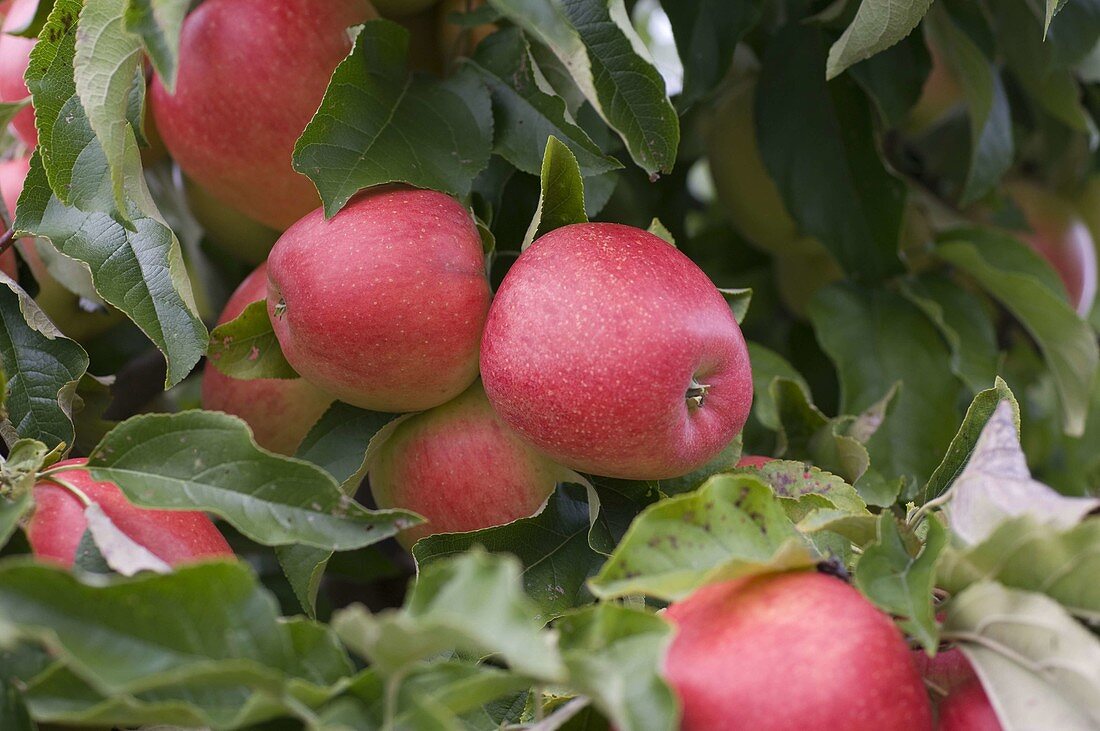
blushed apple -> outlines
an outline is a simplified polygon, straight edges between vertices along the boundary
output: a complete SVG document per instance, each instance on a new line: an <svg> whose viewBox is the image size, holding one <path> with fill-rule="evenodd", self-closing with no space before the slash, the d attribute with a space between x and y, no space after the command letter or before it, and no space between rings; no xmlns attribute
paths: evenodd
<svg viewBox="0 0 1100 731"><path fill-rule="evenodd" d="M1090 311L1097 292L1097 255L1093 240L1088 228L1072 204L1056 195L1032 183L1016 180L1005 184L1011 198L1024 214L1030 230L1022 233L1023 240L1048 261L1058 274L1066 288L1071 306L1083 317Z"/></svg>
<svg viewBox="0 0 1100 731"><path fill-rule="evenodd" d="M204 409L225 412L239 417L249 424L256 441L260 446L275 452L292 455L308 432L334 400L305 379L236 379L224 374L208 361L204 367L202 386L202 405ZM267 264L261 264L239 286L227 302L217 324L222 324L235 318L251 303L265 298L267 293Z"/></svg>
<svg viewBox="0 0 1100 731"><path fill-rule="evenodd" d="M114 483L95 481L87 470L76 469L60 472L58 477L76 488L93 502L98 504L118 529L171 566L196 560L234 555L228 544L210 519L203 512L158 510L135 507ZM84 514L85 506L79 497L64 487L42 480L33 487L34 509L25 531L34 555L69 567L73 565L77 549L88 526ZM86 459L72 459L60 462L55 466L80 465L86 464Z"/></svg>
<svg viewBox="0 0 1100 731"><path fill-rule="evenodd" d="M930 703L901 634L890 619L843 581L820 573L800 572L750 577L707 586L669 607L665 615L677 628L665 661L664 674L682 702L681 731L788 731L792 729L843 729L847 731L930 731L932 724Z"/></svg>
<svg viewBox="0 0 1100 731"><path fill-rule="evenodd" d="M123 321L124 317L118 310L108 305L96 311L88 311L81 306L81 298L66 288L50 274L45 263L39 255L34 241L30 239L20 241L25 260L38 286L38 291L35 300L52 322L68 337L82 342L92 339ZM29 156L0 162L0 193L9 212L13 214L29 169ZM0 266L15 266L14 250L9 249L0 260Z"/></svg>
<svg viewBox="0 0 1100 731"><path fill-rule="evenodd" d="M977 677L969 661L958 648L953 647L940 650L934 657L929 657L923 649L916 649L912 651L913 661L918 671L928 684L934 687L938 691L947 695L960 686Z"/></svg>
<svg viewBox="0 0 1100 731"><path fill-rule="evenodd" d="M976 679L965 684L946 697L939 705L938 710L940 731L1002 731L1002 725L980 681Z"/></svg>
<svg viewBox="0 0 1100 731"><path fill-rule="evenodd" d="M775 458L765 456L753 455L742 455L735 466L738 468L759 468L775 460Z"/></svg>
<svg viewBox="0 0 1100 731"><path fill-rule="evenodd" d="M36 39L10 35L11 31L18 30L25 26L33 19L39 0L15 0L0 26L0 102L19 102L31 95L23 79L29 63L30 53L36 43ZM37 134L34 109L29 105L17 113L11 122L11 128L19 139L31 148L37 144Z"/></svg>
<svg viewBox="0 0 1100 731"><path fill-rule="evenodd" d="M282 230L320 204L314 184L291 167L295 142L319 106L333 70L352 48L346 29L376 16L367 0L206 0L186 17L180 39L178 79L173 93L169 93L158 78L151 89L152 110L163 141L184 172L218 199L267 226Z"/></svg>
<svg viewBox="0 0 1100 731"><path fill-rule="evenodd" d="M207 239L215 246L237 260L255 265L265 261L270 250L279 236L279 232L251 219L215 198L196 183L185 177L184 186L190 211L203 228Z"/></svg>
<svg viewBox="0 0 1100 731"><path fill-rule="evenodd" d="M427 522L402 532L397 538L407 548L426 535L449 532L464 532L503 524L535 513L560 481L568 480L572 473L531 448L502 421L489 404L480 383L475 383L456 399L405 420L381 446L369 472L371 490L379 507L409 509L427 518Z"/></svg>
<svg viewBox="0 0 1100 731"><path fill-rule="evenodd" d="M632 479L665 479L688 473L713 459L742 430L752 402L750 361L742 334L724 297L693 262L663 239L640 229L617 224L589 223L565 226L540 237L519 257L499 287L487 320L481 354L481 370L487 396L505 422L554 460L582 472Z"/></svg>
<svg viewBox="0 0 1100 731"><path fill-rule="evenodd" d="M274 329L286 358L298 373L340 400L363 408L393 412L421 411L441 404L463 392L477 377L479 348L490 297L481 239L470 214L454 198L432 191L389 186L368 190L356 196L327 222L319 208L283 233L268 258L268 306Z"/></svg>

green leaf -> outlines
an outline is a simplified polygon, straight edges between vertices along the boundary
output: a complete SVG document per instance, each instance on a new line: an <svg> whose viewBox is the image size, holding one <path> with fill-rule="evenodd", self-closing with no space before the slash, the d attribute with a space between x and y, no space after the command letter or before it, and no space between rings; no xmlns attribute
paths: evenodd
<svg viewBox="0 0 1100 731"><path fill-rule="evenodd" d="M554 137L549 137L546 142L541 174L541 187L538 206L523 242L523 249L527 248L534 240L557 228L570 224L587 222L584 199L584 182L575 157L566 146Z"/></svg>
<svg viewBox="0 0 1100 731"><path fill-rule="evenodd" d="M441 559L464 553L476 546L493 553L507 553L516 556L522 564L522 578L525 591L539 607L539 617L543 619L560 615L565 611L592 602L592 596L587 589L586 582L603 564L606 557L589 546L590 510L583 486L574 484L559 485L539 514L517 520L505 525L471 532L437 534L420 539L413 548L413 556L421 568Z"/></svg>
<svg viewBox="0 0 1100 731"><path fill-rule="evenodd" d="M1072 129L1087 134L1095 144L1097 134L1096 124L1082 103L1080 90L1072 71L1056 63L1051 44L1044 42L1045 28L1050 18L1044 19L1042 9L1026 0L1004 0L992 16L999 42L999 48L1003 53L1008 67L1019 82L1026 94L1047 113Z"/></svg>
<svg viewBox="0 0 1100 731"><path fill-rule="evenodd" d="M919 0L915 2L898 4L888 0L862 0L854 18L841 36L830 48L826 68L826 79L833 79L850 66L883 51L899 42L911 33L917 26L931 5L932 0Z"/></svg>
<svg viewBox="0 0 1100 731"><path fill-rule="evenodd" d="M174 385L187 376L206 350L207 332L195 310L178 242L170 229L154 215L131 216L132 229L125 227L105 212L87 212L65 205L52 195L38 149L32 157L30 171L19 203L15 225L16 231L46 237L64 255L86 263L90 267L94 284L103 299L122 311L135 322L164 354L168 363L166 385ZM135 145L129 152L136 161L138 152ZM143 185L139 174L136 185Z"/></svg>
<svg viewBox="0 0 1100 731"><path fill-rule="evenodd" d="M37 727L31 718L22 695L18 688L12 683L0 678L0 727L8 731L36 731Z"/></svg>
<svg viewBox="0 0 1100 731"><path fill-rule="evenodd" d="M938 332L924 314L898 294L884 289L869 289L848 285L832 285L818 293L810 305L810 315L819 344L836 366L841 386L841 413L859 413L875 403L901 380L901 387L890 414L866 444L873 465L879 473L925 481L956 431L960 384L950 370L950 353Z"/></svg>
<svg viewBox="0 0 1100 731"><path fill-rule="evenodd" d="M927 651L934 652L939 643L939 633L932 601L937 575L937 566L948 538L946 530L936 518L926 521L928 531L919 552L913 556L892 513L886 511L879 516L876 541L865 547L855 569L855 584L870 600L886 612L901 618L901 625L906 632L918 640Z"/></svg>
<svg viewBox="0 0 1100 731"><path fill-rule="evenodd" d="M156 72L166 89L173 92L176 78L182 23L191 4L190 0L128 0L124 18L126 30L139 36Z"/></svg>
<svg viewBox="0 0 1100 731"><path fill-rule="evenodd" d="M188 411L175 414L150 414L130 418L111 431L89 456L88 468L95 479L116 482L130 501L140 506L167 509L209 511L225 519L247 537L265 545L303 544L330 550L347 550L376 543L415 523L417 517L403 511L369 511L343 494L332 477L312 464L279 456L257 448L245 423L238 418L217 412Z"/></svg>
<svg viewBox="0 0 1100 731"><path fill-rule="evenodd" d="M372 615L361 604L342 610L334 616L333 627L350 649L369 660L379 673L390 676L446 650L454 650L481 655L497 655L514 670L538 679L561 681L566 672L552 635L542 632L537 609L523 591L520 579L521 567L517 559L474 551L453 559L431 563L423 568L403 608Z"/></svg>
<svg viewBox="0 0 1100 731"><path fill-rule="evenodd" d="M135 75L140 74L142 57L140 38L128 31L124 20L129 0L97 0L84 4L79 16L79 31L76 35L74 54L74 81L80 104L84 108L89 125L105 157L118 211L126 211L124 178L128 173L125 160L127 144L134 144L134 131L129 128L127 121Z"/></svg>
<svg viewBox="0 0 1100 731"><path fill-rule="evenodd" d="M753 405L753 413L762 425L774 431L780 428L779 416L776 405L771 393L771 384L775 378L784 378L797 384L804 394L806 401L810 401L810 388L801 375L787 360L777 353L758 343L749 341L747 345L752 367L754 396Z"/></svg>
<svg viewBox="0 0 1100 731"><path fill-rule="evenodd" d="M1004 520L1026 514L1039 522L1063 530L1072 527L1090 513L1100 508L1100 498L1072 497L1064 496L1032 478L1020 442L1015 420L1016 414L1010 402L1001 400L984 426L964 469L954 480L945 496L950 500L944 509L954 536L966 544L977 544L988 538Z"/></svg>
<svg viewBox="0 0 1100 731"><path fill-rule="evenodd" d="M924 489L924 502L937 498L949 488L963 471L970 458L987 423L1002 401L1007 401L1010 406L1014 426L1017 436L1020 431L1020 409L1013 394L1003 379L997 376L993 387L980 392L973 399L955 436L952 440L940 464L934 471Z"/></svg>
<svg viewBox="0 0 1100 731"><path fill-rule="evenodd" d="M763 0L749 0L742 2L729 2L725 0L676 0L662 5L670 21L678 52L684 67L683 90L677 101L678 107L683 111L707 95L718 86L730 68L735 48L741 40L759 21L763 7Z"/></svg>
<svg viewBox="0 0 1100 731"><path fill-rule="evenodd" d="M780 427L778 437L778 452L788 459L808 461L838 475L854 484L866 473L869 463L868 450L855 438L839 433L833 423L815 406L809 401L806 391L795 381L777 377L772 380L768 393L775 406Z"/></svg>
<svg viewBox="0 0 1100 731"><path fill-rule="evenodd" d="M1100 359L1096 339L1089 325L1078 317L1063 295L1059 297L1040 282L1034 270L1049 270L1049 265L1015 237L987 229L963 229L944 233L939 237L936 252L938 256L974 277L983 288L1013 314L1036 341L1053 375L1063 408L1064 429L1068 435L1079 435L1083 432L1090 392Z"/></svg>
<svg viewBox="0 0 1100 731"><path fill-rule="evenodd" d="M268 313L266 299L249 304L236 318L217 327L211 333L207 357L219 371L231 377L239 379L292 379L300 376L285 359L273 330Z"/></svg>
<svg viewBox="0 0 1100 731"><path fill-rule="evenodd" d="M3 429L5 440L12 446L15 437L37 440L50 450L60 446L66 450L72 446L75 436L72 418L73 397L77 384L88 368L89 360L81 346L61 334L31 298L12 279L0 274L0 365L6 381L3 405L8 426Z"/></svg>
<svg viewBox="0 0 1100 731"><path fill-rule="evenodd" d="M851 67L847 71L872 100L884 122L892 128L905 127L910 113L919 100L931 70L932 62L922 34L913 33L892 47Z"/></svg>
<svg viewBox="0 0 1100 731"><path fill-rule="evenodd" d="M1086 731L1100 726L1100 640L1070 617L1058 603L1042 595L1008 589L994 582L980 582L971 586L951 601L943 628L944 638L954 641L974 667L1006 731L1023 729L1056 728L1060 731Z"/></svg>
<svg viewBox="0 0 1100 731"><path fill-rule="evenodd" d="M648 232L658 236L670 244L676 246L675 238L666 226L656 217L654 217L647 229ZM730 289L731 295L726 300L739 299L746 291L751 298L751 289ZM745 309L747 312L747 303ZM743 316L737 320L743 319Z"/></svg>
<svg viewBox="0 0 1100 731"><path fill-rule="evenodd" d="M461 197L469 193L473 179L488 165L493 128L489 94L473 70L464 70L444 80L410 74L405 66L410 32L387 20L372 20L362 26L349 56L337 67L317 113L297 141L293 158L294 168L314 181L324 203L326 217L334 215L360 188L397 181L443 191Z"/></svg>
<svg viewBox="0 0 1100 731"><path fill-rule="evenodd" d="M903 185L886 170L875 146L871 108L852 80L841 79L825 84L825 48L821 30L795 22L782 30L768 42L755 94L755 121L762 160L801 230L820 241L847 273L875 279L902 272L897 250L905 194Z"/></svg>
<svg viewBox="0 0 1100 731"><path fill-rule="evenodd" d="M318 465L339 482L341 491L349 497L353 496L365 474L372 445L383 441L403 419L396 415L369 411L336 401L311 429L297 449L296 458ZM301 605L312 617L315 613L318 590L332 551L305 545L291 544L276 547L276 555L284 573Z"/></svg>
<svg viewBox="0 0 1100 731"><path fill-rule="evenodd" d="M950 348L952 370L974 394L982 391L995 379L999 364L999 355L994 326L991 316L981 299L974 293L961 287L944 276L928 275L902 283L901 293L925 313L938 329Z"/></svg>
<svg viewBox="0 0 1100 731"><path fill-rule="evenodd" d="M539 42L548 47L568 71L573 80L594 109L622 139L633 160L651 176L672 170L680 137L678 118L666 92L664 81L646 56L643 45L631 26L623 0L489 0L489 4Z"/></svg>
<svg viewBox="0 0 1100 731"><path fill-rule="evenodd" d="M982 581L995 581L1007 587L1045 594L1058 602L1068 611L1090 622L1100 622L1100 585L1094 579L1100 569L1100 521L1093 519L1086 520L1066 530L1058 530L1025 515L1004 521L983 541L974 546L946 551L938 569L938 584L953 594L959 593L972 584Z"/></svg>
<svg viewBox="0 0 1100 731"><path fill-rule="evenodd" d="M797 500L808 495L824 498L833 507L854 514L866 513L866 504L854 487L839 477L817 467L800 462L784 460L774 460L758 467L751 468L751 472L744 468L746 474L752 474L769 485L777 496Z"/></svg>
<svg viewBox="0 0 1100 731"><path fill-rule="evenodd" d="M148 574L129 579L74 575L58 567L11 561L0 568L0 624L23 636L40 640L71 669L109 693L135 692L178 683L212 670L211 664L223 660L222 671L232 670L253 679L259 687L270 687L285 672L295 672L299 663L285 628L277 622L277 608L273 597L260 588L246 563L216 562L180 567L172 574Z"/></svg>
<svg viewBox="0 0 1100 731"><path fill-rule="evenodd" d="M538 175L543 164L537 152L545 146L548 137L554 137L572 152L583 176L599 175L623 167L614 159L604 154L596 143L576 124L570 119L564 101L559 97L545 92L538 85L528 43L519 28L509 28L493 34L478 45L472 64L489 88L493 104L494 128L493 152L509 161L517 168L530 174Z"/></svg>
<svg viewBox="0 0 1100 731"><path fill-rule="evenodd" d="M8 102L0 102L0 124L7 125L20 111L31 103L29 98L20 101Z"/></svg>
<svg viewBox="0 0 1100 731"><path fill-rule="evenodd" d="M590 590L602 599L640 593L670 601L682 598L703 585L746 575L813 565L818 559L796 530L769 486L757 478L747 474L714 476L695 492L667 499L645 509L635 520L599 574L589 582Z"/></svg>
<svg viewBox="0 0 1100 731"><path fill-rule="evenodd" d="M957 26L946 9L942 6L931 9L927 26L936 47L941 50L945 63L962 87L967 102L970 137L970 158L965 181L959 197L961 205L966 205L982 197L995 187L1014 160L1014 145L1009 103L999 70L962 28Z"/></svg>
<svg viewBox="0 0 1100 731"><path fill-rule="evenodd" d="M599 604L569 614L553 623L561 636L560 645L569 676L569 686L591 698L604 715L623 731L674 731L678 728L679 712L677 700L661 674L665 654L672 638L672 629L668 623L651 613L613 604Z"/></svg>

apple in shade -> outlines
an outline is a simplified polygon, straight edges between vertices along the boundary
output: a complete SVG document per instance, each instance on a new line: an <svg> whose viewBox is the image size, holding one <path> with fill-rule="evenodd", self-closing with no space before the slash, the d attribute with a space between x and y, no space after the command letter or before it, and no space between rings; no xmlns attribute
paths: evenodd
<svg viewBox="0 0 1100 731"><path fill-rule="evenodd" d="M947 694L977 677L969 661L959 649L953 647L939 650L934 657L929 657L923 649L916 649L912 651L912 658L917 669L928 685L941 694Z"/></svg>
<svg viewBox="0 0 1100 731"><path fill-rule="evenodd" d="M775 460L774 458L756 455L742 455L734 467L741 468L759 468Z"/></svg>
<svg viewBox="0 0 1100 731"><path fill-rule="evenodd" d="M0 102L17 102L26 99L30 94L24 80L24 76L28 66L30 53L36 42L35 38L25 38L9 34L24 27L33 19L39 0L15 0L0 26ZM31 148L37 144L37 131L35 125L34 110L29 104L12 119L11 126L17 137Z"/></svg>
<svg viewBox="0 0 1100 731"><path fill-rule="evenodd" d="M1002 726L994 709L984 689L979 680L975 679L966 683L948 695L938 706L939 727L940 731L1002 731Z"/></svg>
<svg viewBox="0 0 1100 731"><path fill-rule="evenodd" d="M431 191L387 186L364 191L327 222L319 208L285 231L268 258L268 306L273 328L286 358L298 373L340 400L367 409L394 412L420 411L439 405L461 394L477 377L479 348L490 297L481 240L470 214L450 196Z"/></svg>
<svg viewBox="0 0 1100 731"><path fill-rule="evenodd" d="M291 456L304 437L334 400L304 379L236 379L224 374L208 361L204 368L202 386L202 405L204 409L225 412L239 417L249 424L257 443L266 449ZM220 325L235 318L251 303L263 299L267 292L267 266L263 263L245 279L229 299L218 321Z"/></svg>
<svg viewBox="0 0 1100 731"><path fill-rule="evenodd" d="M427 522L402 532L397 538L407 548L426 535L448 532L464 532L503 524L535 514L559 482L568 480L573 473L534 450L502 421L486 400L481 384L477 381L458 398L405 420L380 447L369 472L370 488L379 507L410 509L426 518Z"/></svg>
<svg viewBox="0 0 1100 731"><path fill-rule="evenodd" d="M38 253L33 239L21 240L21 250L39 289L35 300L49 318L66 336L79 341L86 341L106 331L123 320L121 313L109 306L102 310L89 312L81 307L79 296L67 289L50 274ZM29 156L0 162L0 193L9 212L13 214L29 170ZM11 276L16 272L15 249L10 249L0 257L0 268Z"/></svg>
<svg viewBox="0 0 1100 731"><path fill-rule="evenodd" d="M279 236L279 232L255 221L219 201L185 176L184 187L189 209L204 230L205 237L218 251L223 252L238 261L254 265L265 261L270 250Z"/></svg>
<svg viewBox="0 0 1100 731"><path fill-rule="evenodd" d="M187 16L181 32L178 75L174 92L169 92L157 78L151 89L152 110L164 144L185 173L218 199L267 226L282 230L320 204L312 181L292 169L293 146L321 102L333 70L352 48L346 29L376 16L367 0L206 0Z"/></svg>
<svg viewBox="0 0 1100 731"><path fill-rule="evenodd" d="M664 675L682 702L681 731L789 731L793 729L843 729L847 731L931 731L931 705L904 638L890 619L845 582L820 573L800 572L749 577L703 587L684 600L671 605L664 615L677 627L665 661Z"/></svg>
<svg viewBox="0 0 1100 731"><path fill-rule="evenodd" d="M1018 180L1006 183L1006 188L1012 200L1021 210L1031 231L1021 233L1023 240L1050 263L1061 279L1068 294L1070 305L1083 317L1091 310L1097 291L1097 255L1089 229L1072 204L1034 184Z"/></svg>
<svg viewBox="0 0 1100 731"><path fill-rule="evenodd" d="M751 406L752 386L749 358L742 334L725 299L702 271L675 247L644 230L617 224L589 223L565 226L540 237L518 258L498 289L486 323L481 355L481 371L488 400L511 427L556 461L583 472L632 479L665 479L688 473L713 459L741 431Z"/></svg>
<svg viewBox="0 0 1100 731"><path fill-rule="evenodd" d="M128 501L120 489L112 482L96 482L88 471L75 469L61 472L56 476L78 489L93 502L98 504L118 529L171 566L191 561L234 555L228 544L210 519L203 512L155 510L136 507ZM34 511L24 529L34 555L67 566L73 566L77 549L87 527L83 502L70 490L47 481L39 481L33 489ZM86 464L86 459L72 459L60 462L55 466L80 465Z"/></svg>

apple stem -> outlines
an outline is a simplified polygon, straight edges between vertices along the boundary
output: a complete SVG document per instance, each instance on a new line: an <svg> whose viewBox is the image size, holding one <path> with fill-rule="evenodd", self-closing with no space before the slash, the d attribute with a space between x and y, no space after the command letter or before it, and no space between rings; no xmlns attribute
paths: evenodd
<svg viewBox="0 0 1100 731"><path fill-rule="evenodd" d="M686 400L692 405L697 408L702 407L707 393L711 385L698 383L693 376L690 386L686 392Z"/></svg>
<svg viewBox="0 0 1100 731"><path fill-rule="evenodd" d="M86 508L91 506L93 502L88 495L74 485L54 475L43 476L45 480L54 484L68 491L76 497Z"/></svg>

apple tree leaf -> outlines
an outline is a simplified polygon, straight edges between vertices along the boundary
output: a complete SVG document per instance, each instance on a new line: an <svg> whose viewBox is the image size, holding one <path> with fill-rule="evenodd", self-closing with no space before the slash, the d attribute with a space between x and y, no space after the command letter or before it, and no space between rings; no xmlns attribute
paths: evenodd
<svg viewBox="0 0 1100 731"><path fill-rule="evenodd" d="M1002 399L984 426L965 467L952 484L946 496L949 500L944 509L954 536L968 544L977 544L988 538L1004 520L1026 515L1043 524L1064 530L1076 524L1088 514L1100 508L1100 498L1072 497L1062 495L1048 486L1033 479L1020 444L1012 404Z"/></svg>
<svg viewBox="0 0 1100 731"><path fill-rule="evenodd" d="M993 297L1012 313L1036 341L1053 376L1063 408L1064 427L1067 434L1079 436L1083 432L1091 388L1100 359L1096 338L1087 322L1078 317L1063 295L1059 296L1043 285L1035 270L1049 271L1050 267L1039 255L1013 236L988 229L960 229L944 233L939 237L936 252L939 257L969 274Z"/></svg>
<svg viewBox="0 0 1100 731"><path fill-rule="evenodd" d="M300 376L286 360L273 330L265 300L250 303L236 318L217 327L211 332L207 357L219 371L231 377L239 379L294 379Z"/></svg>
<svg viewBox="0 0 1100 731"><path fill-rule="evenodd" d="M730 68L736 46L760 19L764 5L761 0L751 0L731 3L724 0L676 0L662 5L668 16L679 54L684 67L683 91L677 99L677 108L684 110L707 95L718 86Z"/></svg>
<svg viewBox="0 0 1100 731"><path fill-rule="evenodd" d="M544 165L537 152L545 146L548 137L554 137L572 152L584 177L599 175L623 167L614 159L604 154L583 129L570 119L564 102L560 97L546 93L538 84L528 42L518 28L509 28L493 34L478 45L472 64L488 87L492 98L495 136L493 143L493 151L524 172L537 176Z"/></svg>
<svg viewBox="0 0 1100 731"><path fill-rule="evenodd" d="M879 515L876 540L865 547L856 566L854 579L857 587L874 603L888 613L901 618L901 624L907 633L916 638L927 651L934 652L939 643L938 630L932 601L937 575L937 567L948 539L947 532L942 524L935 518L927 520L927 533L916 555L911 551L894 516L888 510Z"/></svg>
<svg viewBox="0 0 1100 731"><path fill-rule="evenodd" d="M462 70L445 80L410 74L405 65L410 33L392 21L372 20L361 26L349 56L335 70L320 107L296 143L293 159L294 168L312 179L324 203L326 217L334 215L359 189L388 182L402 182L465 197L474 178L489 164L493 126L489 92L472 69Z"/></svg>
<svg viewBox="0 0 1100 731"><path fill-rule="evenodd" d="M974 667L1003 727L1008 731L1038 728L1056 728L1062 731L1085 731L1100 726L1100 640L1077 622L1054 600L1040 594L1005 588L998 583L983 581L971 585L949 603L943 629L944 638L955 642Z"/></svg>
<svg viewBox="0 0 1100 731"><path fill-rule="evenodd" d="M75 437L72 415L73 398L77 384L88 368L89 359L82 347L59 332L38 306L16 283L5 275L0 275L0 363L6 383L3 405L8 426L2 430L10 447L17 438L33 439L43 443L48 450L60 447L64 450L71 448Z"/></svg>
<svg viewBox="0 0 1100 731"><path fill-rule="evenodd" d="M86 465L95 479L112 481L120 487L130 501L142 507L208 511L223 518L252 540L271 546L299 543L327 550L348 550L376 543L419 521L414 515L401 510L371 512L344 495L331 475L312 464L266 452L255 445L246 424L236 417L217 412L187 411L174 414L150 414L133 417L112 429L92 452Z"/></svg>
<svg viewBox="0 0 1100 731"><path fill-rule="evenodd" d="M553 628L559 632L562 656L569 674L569 686L591 698L596 706L616 727L625 731L675 731L679 726L678 702L661 674L663 659L672 638L672 628L668 623L650 612L610 603L603 603L576 610L555 621Z"/></svg>
<svg viewBox="0 0 1100 731"><path fill-rule="evenodd" d="M672 170L680 137L678 117L669 99L663 79L650 61L644 47L631 25L623 0L489 0L489 4L555 55L596 112L622 139L633 160L651 176Z"/></svg>
<svg viewBox="0 0 1100 731"><path fill-rule="evenodd" d="M889 48L909 35L917 26L931 5L931 0L920 0L916 2L899 4L889 0L862 0L854 18L838 40L834 42L829 51L826 69L826 79L833 79L850 66Z"/></svg>
<svg viewBox="0 0 1100 731"><path fill-rule="evenodd" d="M124 20L126 29L140 37L144 48L158 76L168 90L173 92L177 71L181 29L184 18L192 3L188 0L127 0Z"/></svg>
<svg viewBox="0 0 1100 731"><path fill-rule="evenodd" d="M537 608L523 592L520 576L521 566L515 558L473 551L455 558L431 563L424 567L402 608L372 614L359 604L337 612L332 625L346 645L356 653L368 659L379 673L389 677L445 650L456 650L477 655L498 655L512 670L540 679L561 681L565 676L565 667L553 636L542 631Z"/></svg>
<svg viewBox="0 0 1100 731"><path fill-rule="evenodd" d="M751 474L729 474L714 476L696 491L667 499L646 508L634 521L599 574L588 583L595 596L605 599L639 593L670 601L682 598L703 585L746 575L813 565L818 559L812 547L797 531L769 486Z"/></svg>
<svg viewBox="0 0 1100 731"><path fill-rule="evenodd" d="M541 187L538 206L523 242L524 249L541 236L565 225L587 222L584 200L584 182L576 159L568 147L554 137L548 137L546 144L541 173Z"/></svg>

